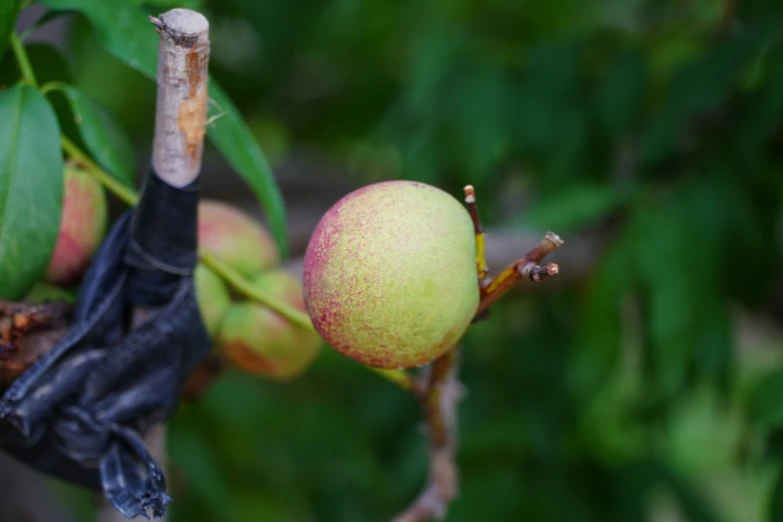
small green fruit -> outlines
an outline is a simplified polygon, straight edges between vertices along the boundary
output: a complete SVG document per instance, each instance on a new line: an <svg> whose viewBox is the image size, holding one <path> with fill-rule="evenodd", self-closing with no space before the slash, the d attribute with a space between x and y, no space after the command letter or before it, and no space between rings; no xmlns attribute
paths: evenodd
<svg viewBox="0 0 783 522"><path fill-rule="evenodd" d="M475 241L472 221L465 207L451 195L433 186L409 181L391 181L369 185L345 196L324 215L311 236L304 259L304 292L307 309L315 327L328 344L341 353L366 365L390 369L413 368L429 363L454 346L469 327L480 302L475 260Z"/></svg>
<svg viewBox="0 0 783 522"><path fill-rule="evenodd" d="M232 302L228 289L222 279L209 268L200 263L196 268L194 276L198 305L205 325L210 336L214 339L216 336L221 323Z"/></svg>
<svg viewBox="0 0 783 522"><path fill-rule="evenodd" d="M107 231L107 202L105 193L100 183L87 173L81 170L67 166L64 173L64 194L60 228L53 253L43 281L56 285L67 286L78 282L86 271L93 256L100 245Z"/></svg>
<svg viewBox="0 0 783 522"><path fill-rule="evenodd" d="M252 302L246 301L234 304L230 307L220 327L219 343L227 358L236 366L246 372L282 381L287 381L297 378L309 368L320 352L322 341L314 331L304 329L291 323L281 315L263 306ZM303 312L305 308L301 285L297 279L289 273L279 270L275 270L263 274L252 281L253 286Z"/></svg>
<svg viewBox="0 0 783 522"><path fill-rule="evenodd" d="M198 224L198 240L200 248L212 254L236 270L246 278L252 278L264 271L277 265L280 259L280 254L275 242L264 226L249 215L230 205L216 200L204 199L199 203Z"/></svg>

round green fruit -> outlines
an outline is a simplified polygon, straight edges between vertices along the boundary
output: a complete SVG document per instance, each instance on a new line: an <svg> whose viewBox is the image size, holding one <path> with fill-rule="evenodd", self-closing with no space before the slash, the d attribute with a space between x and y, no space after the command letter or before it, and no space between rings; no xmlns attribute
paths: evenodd
<svg viewBox="0 0 783 522"><path fill-rule="evenodd" d="M64 195L59 232L51 259L44 276L44 281L51 284L65 286L77 283L86 271L94 254L100 245L107 231L107 202L105 193L100 183L87 173L81 170L67 166L64 173Z"/></svg>
<svg viewBox="0 0 783 522"><path fill-rule="evenodd" d="M303 284L307 310L316 329L329 345L341 353L366 365L389 369L419 367L432 361L454 346L468 329L479 304L479 294L475 258L476 251L473 224L468 212L461 202L441 189L426 184L407 181L390 181L368 185L345 196L326 212L312 234L305 254Z"/></svg>
<svg viewBox="0 0 783 522"><path fill-rule="evenodd" d="M252 278L264 271L277 265L280 259L280 253L273 239L264 226L249 215L233 206L216 200L204 199L199 203L198 218L198 240L200 248L216 257L236 270L246 278Z"/></svg>
<svg viewBox="0 0 783 522"><path fill-rule="evenodd" d="M220 277L209 268L202 264L198 264L196 268L194 276L197 300L200 312L205 325L208 332L213 339L217 336L218 330L223 319L232 302L227 286Z"/></svg>
<svg viewBox="0 0 783 522"><path fill-rule="evenodd" d="M219 336L219 345L228 359L236 366L245 372L282 381L290 381L304 373L312 364L320 352L322 344L321 338L312 330L307 330L289 322L287 319L270 309L250 301L244 301L231 305L221 325ZM255 287L301 311L305 311L301 284L294 276L281 270L272 270L254 279L252 283Z"/></svg>

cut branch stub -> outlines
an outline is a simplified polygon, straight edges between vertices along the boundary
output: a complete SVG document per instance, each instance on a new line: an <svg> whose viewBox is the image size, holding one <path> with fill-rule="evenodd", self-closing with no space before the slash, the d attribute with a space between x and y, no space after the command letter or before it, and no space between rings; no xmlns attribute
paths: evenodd
<svg viewBox="0 0 783 522"><path fill-rule="evenodd" d="M150 21L155 25L160 35L158 70L157 104L152 164L158 175L173 187L184 187L197 178L201 167L207 110L208 64L210 54L209 23L204 16L194 11L177 8L156 17L150 17Z"/></svg>

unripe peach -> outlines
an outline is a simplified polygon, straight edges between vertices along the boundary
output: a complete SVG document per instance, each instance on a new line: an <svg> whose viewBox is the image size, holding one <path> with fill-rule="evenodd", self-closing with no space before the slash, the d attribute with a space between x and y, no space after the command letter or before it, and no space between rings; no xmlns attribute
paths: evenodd
<svg viewBox="0 0 783 522"><path fill-rule="evenodd" d="M216 200L202 199L199 204L198 219L198 240L200 248L212 254L236 270L246 278L253 278L265 270L275 266L280 261L280 254L275 242L264 226L249 215L234 206Z"/></svg>
<svg viewBox="0 0 783 522"><path fill-rule="evenodd" d="M53 253L44 278L46 282L57 285L70 285L78 282L86 271L93 256L100 245L107 231L107 202L105 193L99 182L82 170L66 166L65 171L63 204L61 216L60 228Z"/></svg>
<svg viewBox="0 0 783 522"><path fill-rule="evenodd" d="M407 181L389 181L372 184L348 194L329 209L319 222L310 239L304 259L304 292L307 309L315 327L328 344L341 353L364 364L389 369L417 367L429 363L455 345L467 330L478 307L479 297L475 258L476 252L473 225L468 210L455 198L438 188L425 184Z"/></svg>
<svg viewBox="0 0 783 522"><path fill-rule="evenodd" d="M229 309L220 327L219 343L227 358L236 366L246 372L282 381L291 380L299 376L309 368L320 352L323 340L313 331L293 324L276 312L255 302L246 301L233 304ZM303 312L305 308L301 285L294 276L281 270L275 270L263 274L251 282L255 287Z"/></svg>
<svg viewBox="0 0 783 522"><path fill-rule="evenodd" d="M216 336L221 323L226 313L232 302L227 286L222 279L209 268L202 264L198 264L195 270L194 276L198 306L208 333L214 339Z"/></svg>

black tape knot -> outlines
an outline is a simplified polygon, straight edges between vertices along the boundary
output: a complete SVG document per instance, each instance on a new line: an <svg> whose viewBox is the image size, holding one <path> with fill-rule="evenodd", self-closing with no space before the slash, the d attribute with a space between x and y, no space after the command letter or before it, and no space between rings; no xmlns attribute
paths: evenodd
<svg viewBox="0 0 783 522"><path fill-rule="evenodd" d="M122 215L115 223L94 258L82 284L76 304L73 323L65 338L26 372L7 390L0 401L0 445L6 452L44 472L93 489L102 488L106 497L123 516L162 516L171 499L166 493L166 479L141 439L152 426L169 418L176 409L183 386L198 363L210 351L212 343L199 311L193 278L197 257L197 184L180 189L168 186L151 171L138 206ZM132 321L140 306L149 313L144 321Z"/></svg>

